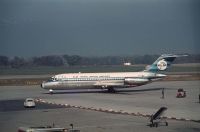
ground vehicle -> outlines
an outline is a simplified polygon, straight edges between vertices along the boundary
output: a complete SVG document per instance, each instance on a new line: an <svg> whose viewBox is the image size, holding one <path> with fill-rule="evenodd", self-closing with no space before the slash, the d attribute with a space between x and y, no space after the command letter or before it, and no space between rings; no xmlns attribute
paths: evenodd
<svg viewBox="0 0 200 132"><path fill-rule="evenodd" d="M41 126L37 127L19 127L18 132L80 132L80 130L69 129L60 127L48 126Z"/></svg>
<svg viewBox="0 0 200 132"><path fill-rule="evenodd" d="M18 132L67 132L67 129L63 128L60 128L48 126L46 127L20 127L18 130Z"/></svg>
<svg viewBox="0 0 200 132"><path fill-rule="evenodd" d="M24 106L25 108L29 108L33 107L33 108L36 106L35 102L33 98L26 98L26 100L24 102Z"/></svg>
<svg viewBox="0 0 200 132"><path fill-rule="evenodd" d="M166 126L168 126L168 123L165 118L161 118L162 115L164 115L164 112L168 109L165 107L161 107L156 113L151 115L150 119L150 123L149 126L151 127L155 127L153 126L158 127L158 124L163 123L165 123Z"/></svg>
<svg viewBox="0 0 200 132"><path fill-rule="evenodd" d="M185 91L181 88L180 87L177 91L177 93L176 97L178 98L182 98L186 97L186 91Z"/></svg>

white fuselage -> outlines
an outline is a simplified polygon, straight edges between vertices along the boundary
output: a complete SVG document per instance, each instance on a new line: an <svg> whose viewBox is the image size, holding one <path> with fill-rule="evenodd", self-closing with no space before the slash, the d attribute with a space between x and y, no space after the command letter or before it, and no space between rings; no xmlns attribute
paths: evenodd
<svg viewBox="0 0 200 132"><path fill-rule="evenodd" d="M52 77L51 80L41 83L41 87L45 89L50 89L50 91L54 90L69 89L82 89L101 88L105 88L112 91L112 89L117 88L125 88L138 86L147 84L155 80L161 79L167 75L162 74L158 74L159 71L163 71L167 70L167 69L175 59L175 58L183 56L183 55L163 54L151 65L150 65L144 69L146 70L139 72L118 72L98 73L75 73L59 74Z"/></svg>
<svg viewBox="0 0 200 132"><path fill-rule="evenodd" d="M165 77L165 75L161 74L156 74L156 73L141 71L143 72L120 72L100 73L73 73L59 74L52 77L51 80L42 83L41 86L42 88L47 89L59 90L66 89L82 89L101 88L108 88L106 89L113 88L125 88L138 86L143 85L149 83L153 80L155 79L159 79L163 77Z"/></svg>

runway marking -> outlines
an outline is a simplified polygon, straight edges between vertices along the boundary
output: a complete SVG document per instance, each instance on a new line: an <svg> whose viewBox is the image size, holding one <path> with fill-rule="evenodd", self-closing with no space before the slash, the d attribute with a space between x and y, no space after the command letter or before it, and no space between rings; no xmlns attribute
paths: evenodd
<svg viewBox="0 0 200 132"><path fill-rule="evenodd" d="M135 116L148 117L152 116L148 114L143 114L139 112L136 113L132 112L128 112L121 110L117 111L112 109L104 109L100 108L88 107L73 105L67 104L59 104L46 101L42 99L35 99L36 102L44 103L49 104L59 105L64 106L68 108L77 108L81 109L90 110L96 111L109 113L116 114L130 115ZM188 121L199 122L200 124L200 120L189 119L183 118L179 118L168 116L161 116L161 118L169 119L173 120L182 121Z"/></svg>

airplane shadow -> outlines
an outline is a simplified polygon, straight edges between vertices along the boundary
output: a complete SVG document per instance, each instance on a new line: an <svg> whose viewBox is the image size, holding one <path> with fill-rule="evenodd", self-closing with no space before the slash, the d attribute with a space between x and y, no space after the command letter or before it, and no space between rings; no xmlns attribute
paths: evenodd
<svg viewBox="0 0 200 132"><path fill-rule="evenodd" d="M127 95L131 93L138 93L145 92L156 91L160 91L164 88L144 88L142 89L123 89L117 90L117 93L115 94L127 94Z"/></svg>
<svg viewBox="0 0 200 132"><path fill-rule="evenodd" d="M162 90L164 88L146 88L144 89L132 89L128 90L130 89L124 90L125 89L121 90L117 90L120 92L139 92L152 91Z"/></svg>
<svg viewBox="0 0 200 132"><path fill-rule="evenodd" d="M123 94L136 93L143 92L154 91L158 91L164 89L162 88L146 88L144 89L118 89L114 91L116 92L109 92L106 90L101 90L97 89L93 90L66 90L62 91L64 90L56 91L56 90L52 93L55 94L77 94L92 93L99 93L114 94ZM51 96L51 93L47 92L43 93L44 94L50 94Z"/></svg>
<svg viewBox="0 0 200 132"><path fill-rule="evenodd" d="M72 90L68 91L64 90L66 91L61 90L63 91L56 91L56 90L52 93L55 94L77 94L81 93L79 94L88 93L104 93L105 92L106 94L106 91L70 91ZM52 94L48 92L44 92L46 93L42 93L45 94Z"/></svg>

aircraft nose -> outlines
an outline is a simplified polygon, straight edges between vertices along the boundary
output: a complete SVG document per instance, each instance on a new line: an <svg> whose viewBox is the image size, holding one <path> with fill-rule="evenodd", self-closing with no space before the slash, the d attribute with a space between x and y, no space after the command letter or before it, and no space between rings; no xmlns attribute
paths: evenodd
<svg viewBox="0 0 200 132"><path fill-rule="evenodd" d="M44 82L41 84L41 88L44 88L45 85Z"/></svg>

